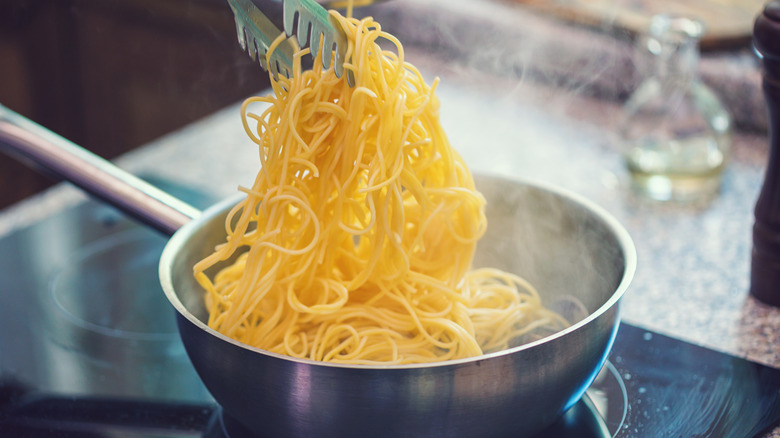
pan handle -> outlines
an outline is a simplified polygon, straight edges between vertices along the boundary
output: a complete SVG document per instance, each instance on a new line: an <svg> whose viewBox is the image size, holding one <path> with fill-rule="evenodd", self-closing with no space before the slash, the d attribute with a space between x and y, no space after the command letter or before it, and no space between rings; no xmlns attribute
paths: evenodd
<svg viewBox="0 0 780 438"><path fill-rule="evenodd" d="M199 216L201 212L197 209L123 170L106 160L1 105L0 106L0 149L31 167L47 172L72 183L86 192L111 205L143 223L167 235L171 235L184 224Z"/></svg>

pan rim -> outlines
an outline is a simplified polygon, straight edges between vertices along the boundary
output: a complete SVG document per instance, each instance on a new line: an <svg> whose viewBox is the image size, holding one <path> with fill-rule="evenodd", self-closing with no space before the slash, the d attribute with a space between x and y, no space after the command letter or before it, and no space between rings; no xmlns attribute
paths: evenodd
<svg viewBox="0 0 780 438"><path fill-rule="evenodd" d="M175 291L170 268L184 242L190 239L202 224L238 202L244 195L240 194L229 197L204 210L200 216L180 228L171 238L165 246L160 258L159 273L162 288L167 298L179 314L195 326L220 339L236 346L262 355L296 363L321 367L361 370L403 370L461 366L508 355L549 343L572 333L598 319L612 308L618 306L620 300L627 290L635 274L637 262L637 255L634 243L625 227L607 210L583 196L572 191L547 182L529 178L514 177L485 173L474 173L475 180L486 179L517 185L523 185L542 190L567 199L591 211L613 232L622 252L624 264L622 278L612 295L597 309L581 320L562 330L538 340L500 351L467 358L419 364L345 364L319 361L294 357L268 351L242 343L213 329L190 312L182 303ZM618 311L613 332L613 338L620 320Z"/></svg>

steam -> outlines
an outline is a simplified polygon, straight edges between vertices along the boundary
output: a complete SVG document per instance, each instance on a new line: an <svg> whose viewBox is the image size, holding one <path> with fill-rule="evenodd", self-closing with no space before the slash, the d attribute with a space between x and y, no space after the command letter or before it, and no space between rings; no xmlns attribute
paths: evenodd
<svg viewBox="0 0 780 438"><path fill-rule="evenodd" d="M406 47L416 47L448 63L454 63L462 68L516 80L518 87L528 80L550 85L572 94L597 95L602 98L614 99L627 95L635 86L632 61L633 45L627 43L629 36L594 32L572 26L566 26L513 4L494 1L452 0L396 0L375 8L374 16L381 19L384 28L400 38Z"/></svg>

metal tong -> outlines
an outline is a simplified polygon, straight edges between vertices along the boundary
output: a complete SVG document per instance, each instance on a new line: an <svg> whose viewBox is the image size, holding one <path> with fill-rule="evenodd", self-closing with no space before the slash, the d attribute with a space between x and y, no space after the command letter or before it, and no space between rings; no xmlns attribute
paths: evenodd
<svg viewBox="0 0 780 438"><path fill-rule="evenodd" d="M329 68L331 61L330 53L335 53L334 70L337 76L341 77L344 71L343 66L347 49L347 38L334 19L330 17L328 11L313 0L284 0L283 16L285 33L289 37L295 33L298 45L302 47L308 46L311 50L312 56L316 57L320 49L324 50L322 62L324 68ZM268 17L249 0L227 0L234 14L239 43L252 59L259 61L262 67L273 74L276 79L280 73L289 78L292 74L293 56L297 49L294 43L289 38L282 42L268 58L267 54L272 43L282 32ZM348 74L348 80L352 86L354 80L352 74Z"/></svg>

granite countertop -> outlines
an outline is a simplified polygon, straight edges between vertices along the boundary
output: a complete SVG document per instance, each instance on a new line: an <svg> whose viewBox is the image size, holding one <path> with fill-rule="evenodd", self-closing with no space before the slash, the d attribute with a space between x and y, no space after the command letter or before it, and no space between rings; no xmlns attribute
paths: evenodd
<svg viewBox="0 0 780 438"><path fill-rule="evenodd" d="M659 204L643 201L631 193L620 154L620 144L613 133L620 117L620 99L605 99L597 93L563 91L552 81L535 81L478 70L444 56L433 55L419 39L407 46L407 59L419 67L429 81L436 76L442 78L437 92L441 101L441 120L454 146L459 150L474 171L547 182L574 191L604 207L627 228L637 247L639 269L623 301L622 316L627 322L780 369L780 309L761 304L748 294L751 243L752 209L762 182L762 171L767 159L768 139L759 129L743 128L735 133L732 154L719 196L707 205L693 206ZM117 163L132 172L150 174L179 182L217 196L234 194L238 185L251 185L259 165L256 149L245 137L237 103L122 157ZM62 185L0 212L0 235L83 200L83 195L70 186ZM409 22L401 19L403 0L382 5L397 30L392 31L403 40ZM757 82L758 69L752 65L740 84ZM373 14L380 19L381 9Z"/></svg>

